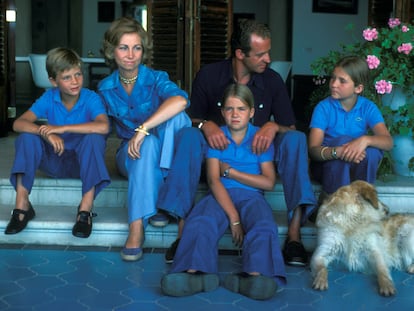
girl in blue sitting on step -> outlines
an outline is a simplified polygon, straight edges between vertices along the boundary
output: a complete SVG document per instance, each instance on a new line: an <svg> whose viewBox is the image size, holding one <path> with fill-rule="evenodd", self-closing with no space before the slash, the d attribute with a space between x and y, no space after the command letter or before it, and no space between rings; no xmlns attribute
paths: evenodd
<svg viewBox="0 0 414 311"><path fill-rule="evenodd" d="M272 190L275 184L276 176L273 161L274 150L273 145L265 152L259 155L252 152L251 146L254 135L258 129L249 122L254 114L254 99L248 87L240 84L232 84L226 89L223 100L222 114L226 124L222 128L230 144L225 150L209 149L207 155L207 177L210 193L195 205L185 223L182 236L170 272L162 278L161 284L164 294L174 296L184 296L215 289L219 286L218 269L218 242L229 227L234 243L242 249L242 272L238 274L229 274L224 281L224 287L230 290L254 299L269 299L275 294L278 284L284 284L286 280L283 260L279 244L278 229L273 217L272 210L264 197L264 190Z"/></svg>

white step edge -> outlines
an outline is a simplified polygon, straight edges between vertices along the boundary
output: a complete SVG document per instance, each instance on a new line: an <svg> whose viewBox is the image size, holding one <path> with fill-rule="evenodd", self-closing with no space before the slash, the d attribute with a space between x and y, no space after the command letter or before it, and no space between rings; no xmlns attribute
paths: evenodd
<svg viewBox="0 0 414 311"><path fill-rule="evenodd" d="M0 244L35 244L44 245L87 246L122 247L124 244L128 233L127 216L127 210L124 208L95 208L94 211L99 215L93 219L93 230L91 236L85 239L73 237L71 231L75 221L76 213L76 209L72 207L59 207L57 208L43 205L35 207L36 217L28 223L27 227L22 232L12 235L6 235L4 232L10 218L12 206L3 206L0 210ZM144 247L155 248L167 248L176 239L177 231L177 224L174 222L162 228L158 228L148 225L146 229ZM309 221L302 229L302 238L305 246L310 252L315 246L316 227ZM285 212L277 211L273 212L279 231L279 241L282 246L287 234L287 220ZM233 250L238 249L233 245L230 232L227 232L220 241L219 248Z"/></svg>

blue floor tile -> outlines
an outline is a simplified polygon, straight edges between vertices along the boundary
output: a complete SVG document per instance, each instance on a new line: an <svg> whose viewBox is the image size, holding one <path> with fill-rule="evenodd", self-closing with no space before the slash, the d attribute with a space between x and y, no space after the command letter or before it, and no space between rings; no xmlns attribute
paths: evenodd
<svg viewBox="0 0 414 311"><path fill-rule="evenodd" d="M169 270L169 265L165 264L163 252L155 253L147 249L142 260L132 263L122 261L118 251L99 250L47 249L22 247L24 248L0 248L0 310L37 310L41 311L56 310L122 311L137 310L195 310L199 311L258 310L292 310L296 311L319 310L412 310L414 305L414 276L400 271L392 271L398 295L388 298L379 296L374 275L347 272L341 265L331 267L329 274L329 290L323 292L311 289L312 279L309 268L286 267L288 284L279 288L275 297L267 301L256 301L220 287L212 292L200 293L193 296L180 298L164 296L160 288L160 278ZM234 255L221 255L219 261L220 278L229 273L238 272L241 266L241 258Z"/></svg>

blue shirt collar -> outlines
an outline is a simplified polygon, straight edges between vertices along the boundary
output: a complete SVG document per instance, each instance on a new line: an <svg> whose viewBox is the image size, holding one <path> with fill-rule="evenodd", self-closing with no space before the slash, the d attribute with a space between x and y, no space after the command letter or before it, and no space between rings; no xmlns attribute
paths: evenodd
<svg viewBox="0 0 414 311"><path fill-rule="evenodd" d="M340 102L338 99L335 99L330 96L330 101L339 109L344 111L345 112L350 112L355 111L361 109L362 101L360 96L357 97L357 100L353 108L349 111L345 111Z"/></svg>
<svg viewBox="0 0 414 311"><path fill-rule="evenodd" d="M242 142L241 141L241 145L249 141L250 141L250 139L254 134L254 128L251 123L248 123L248 127L245 135ZM230 132L228 126L224 125L226 126L222 126L222 129L226 137L230 139L233 143L234 142L233 140Z"/></svg>

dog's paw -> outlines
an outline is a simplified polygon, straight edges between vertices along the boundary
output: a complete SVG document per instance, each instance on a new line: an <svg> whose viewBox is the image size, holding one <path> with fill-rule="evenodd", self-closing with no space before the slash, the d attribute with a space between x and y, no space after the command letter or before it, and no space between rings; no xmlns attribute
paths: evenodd
<svg viewBox="0 0 414 311"><path fill-rule="evenodd" d="M328 288L328 281L327 276L328 278L328 273L326 269L320 269L315 275L312 286L314 290L322 290L320 291L327 290Z"/></svg>
<svg viewBox="0 0 414 311"><path fill-rule="evenodd" d="M396 290L392 281L393 280L387 279L382 279L384 280L379 281L379 292L382 296L386 296L386 297L395 295L396 291Z"/></svg>
<svg viewBox="0 0 414 311"><path fill-rule="evenodd" d="M414 264L412 264L408 266L407 271L408 273L413 274L414 274Z"/></svg>

